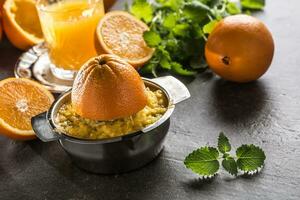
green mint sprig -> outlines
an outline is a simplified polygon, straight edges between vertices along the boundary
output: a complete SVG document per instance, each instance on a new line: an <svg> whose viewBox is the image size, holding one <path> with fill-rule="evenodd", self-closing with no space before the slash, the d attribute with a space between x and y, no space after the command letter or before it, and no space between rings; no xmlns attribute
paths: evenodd
<svg viewBox="0 0 300 200"><path fill-rule="evenodd" d="M220 167L220 163L225 170L230 174L237 177L239 171L243 174L251 175L260 171L264 164L266 157L264 151L260 148L252 144L251 145L245 144L237 148L235 157L230 154L231 149L231 145L228 138L221 132L218 138L218 143L217 148L208 146L202 147L194 151L187 156L184 161L185 166L190 169L194 172L200 175L205 178L210 178L217 174Z"/></svg>
<svg viewBox="0 0 300 200"><path fill-rule="evenodd" d="M146 0L133 0L132 5L125 8L132 14L143 21L149 26L150 30L144 33L144 39L149 47L155 48L155 52L149 62L144 65L141 69L140 73L151 73L156 77L158 70L170 71L172 73L187 76L193 76L207 69L207 64L204 55L204 48L208 35L212 32L218 21L227 16L242 13L242 10L256 10L263 9L265 3L264 0L240 0L234 3L229 0L156 0L153 2Z"/></svg>

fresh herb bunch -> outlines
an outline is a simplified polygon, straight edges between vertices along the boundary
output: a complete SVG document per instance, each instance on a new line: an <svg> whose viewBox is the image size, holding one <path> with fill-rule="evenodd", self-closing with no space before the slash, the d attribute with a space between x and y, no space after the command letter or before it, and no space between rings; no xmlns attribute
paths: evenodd
<svg viewBox="0 0 300 200"><path fill-rule="evenodd" d="M126 9L131 13L138 18L144 21L151 29L144 33L144 39L149 46L156 49L150 61L142 68L141 73L152 73L155 77L157 69L169 70L176 74L189 76L205 70L207 66L204 56L204 47L207 37L213 29L219 20L229 15L240 14L242 9L262 9L264 6L264 0L240 0L240 2L234 3L227 0L156 0L152 4L146 0L133 0L131 7Z"/></svg>
<svg viewBox="0 0 300 200"><path fill-rule="evenodd" d="M217 174L220 167L220 162L223 167L226 171L232 175L237 176L238 174L238 170L241 170L241 174L251 175L260 171L263 166L266 157L264 151L260 148L252 144L250 145L241 145L236 151L236 156L232 156L230 153L231 149L231 145L228 138L221 132L218 139L218 144L217 148L208 146L202 147L194 151L187 156L184 161L185 166L203 177L208 178L212 177Z"/></svg>

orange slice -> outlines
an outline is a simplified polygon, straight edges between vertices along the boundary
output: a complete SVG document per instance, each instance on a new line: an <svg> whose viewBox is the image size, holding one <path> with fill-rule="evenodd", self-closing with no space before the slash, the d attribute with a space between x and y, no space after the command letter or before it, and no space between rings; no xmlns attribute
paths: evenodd
<svg viewBox="0 0 300 200"><path fill-rule="evenodd" d="M101 19L97 28L97 34L99 42L103 52L116 55L122 58L134 67L136 68L140 67L146 63L152 56L154 49L148 47L143 38L143 32L148 30L148 26L144 23L138 19L126 12L122 11L110 11Z"/></svg>
<svg viewBox="0 0 300 200"><path fill-rule="evenodd" d="M4 80L0 81L0 133L9 137L13 139L26 140L33 139L36 137L32 129L31 124L31 118L36 115L45 111L48 110L54 99L53 95L46 89L41 85L33 81L27 79L19 78L9 78Z"/></svg>
<svg viewBox="0 0 300 200"><path fill-rule="evenodd" d="M3 27L7 37L14 46L20 49L25 50L29 48L34 45L43 41L43 36L37 11L35 5L35 0L6 0L3 6Z"/></svg>

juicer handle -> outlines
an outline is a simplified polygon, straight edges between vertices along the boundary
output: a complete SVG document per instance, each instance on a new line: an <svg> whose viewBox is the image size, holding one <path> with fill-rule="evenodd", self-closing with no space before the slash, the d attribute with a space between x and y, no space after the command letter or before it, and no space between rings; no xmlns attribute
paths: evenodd
<svg viewBox="0 0 300 200"><path fill-rule="evenodd" d="M47 112L44 112L31 118L31 124L34 131L37 137L44 142L48 142L58 140L61 136L61 135L54 132L47 120L46 118Z"/></svg>
<svg viewBox="0 0 300 200"><path fill-rule="evenodd" d="M175 104L176 104L183 101L187 99L191 96L188 89L187 88L182 82L172 76L163 76L165 77L160 77L152 79L150 80L160 85L165 89L167 90L167 91L170 95L174 105Z"/></svg>

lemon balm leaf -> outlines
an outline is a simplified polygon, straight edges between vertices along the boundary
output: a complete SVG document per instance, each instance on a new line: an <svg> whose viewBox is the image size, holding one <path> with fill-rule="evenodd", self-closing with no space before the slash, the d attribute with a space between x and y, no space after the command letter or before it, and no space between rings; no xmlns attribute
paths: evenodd
<svg viewBox="0 0 300 200"><path fill-rule="evenodd" d="M163 26L167 28L171 28L175 27L176 24L178 19L178 15L175 13L171 14L170 14L166 16L163 20Z"/></svg>
<svg viewBox="0 0 300 200"><path fill-rule="evenodd" d="M260 148L252 144L250 145L243 145L239 147L236 151L237 160L237 164L238 168L245 172L250 172L259 170L259 168L263 167L264 163L266 157L264 151Z"/></svg>
<svg viewBox="0 0 300 200"><path fill-rule="evenodd" d="M159 45L161 41L161 38L159 34L158 33L151 30L150 31L146 31L143 33L143 37L145 41L149 47L155 47Z"/></svg>
<svg viewBox="0 0 300 200"><path fill-rule="evenodd" d="M241 13L241 9L238 7L236 3L232 2L228 2L226 6L226 10L229 14L233 15Z"/></svg>
<svg viewBox="0 0 300 200"><path fill-rule="evenodd" d="M171 59L169 53L169 52L164 49L164 46L159 46L157 49L157 50L160 54L160 58L159 65L164 69L170 70L171 68L171 62L170 64Z"/></svg>
<svg viewBox="0 0 300 200"><path fill-rule="evenodd" d="M173 32L176 36L180 36L183 37L188 36L189 32L189 27L191 27L187 24L178 24L173 28Z"/></svg>
<svg viewBox="0 0 300 200"><path fill-rule="evenodd" d="M157 0L157 2L161 4L163 8L169 8L175 11L176 11L181 7L184 2L184 0Z"/></svg>
<svg viewBox="0 0 300 200"><path fill-rule="evenodd" d="M243 9L249 9L260 10L264 8L265 4L265 0L241 0L240 3L241 1L241 5Z"/></svg>
<svg viewBox="0 0 300 200"><path fill-rule="evenodd" d="M192 20L195 22L200 22L206 18L208 13L210 10L210 8L206 5L200 2L200 1L195 0L193 1L188 3L187 2L183 8L183 13L185 18Z"/></svg>
<svg viewBox="0 0 300 200"><path fill-rule="evenodd" d="M231 157L229 157L225 158L222 162L222 165L225 170L232 175L235 175L236 176L238 172L236 161Z"/></svg>
<svg viewBox="0 0 300 200"><path fill-rule="evenodd" d="M200 175L205 176L212 176L216 174L219 169L220 164L219 163L218 159L219 155L219 153L217 149L213 147L203 147L201 148L196 150L191 153L185 158L184 163L186 167L190 169L194 172Z"/></svg>
<svg viewBox="0 0 300 200"><path fill-rule="evenodd" d="M211 21L205 25L203 27L203 32L206 34L210 34L216 26L218 22L217 20L213 20Z"/></svg>
<svg viewBox="0 0 300 200"><path fill-rule="evenodd" d="M147 23L151 22L151 21L153 18L153 8L150 3L147 2L147 0L135 0L132 5L130 9L130 12L135 16L140 19L145 21Z"/></svg>
<svg viewBox="0 0 300 200"><path fill-rule="evenodd" d="M218 139L218 149L213 147L202 147L194 151L187 156L184 161L185 166L189 169L205 178L211 178L218 172L220 165L220 161L222 160L221 164L224 169L233 176L237 176L240 169L242 172L242 174L252 175L260 171L263 166L266 157L264 151L260 148L252 144L250 145L243 145L239 147L236 151L236 156L232 156L229 152L231 150L231 146L227 137L221 132ZM222 156L219 154L222 153Z"/></svg>
<svg viewBox="0 0 300 200"><path fill-rule="evenodd" d="M230 151L231 149L231 144L229 143L229 139L225 136L223 132L221 132L218 138L218 150L222 153L224 154L225 153Z"/></svg>
<svg viewBox="0 0 300 200"><path fill-rule="evenodd" d="M187 76L192 76L197 74L197 72L196 71L184 69L182 65L179 63L173 62L171 65L171 67L172 71L180 75Z"/></svg>

